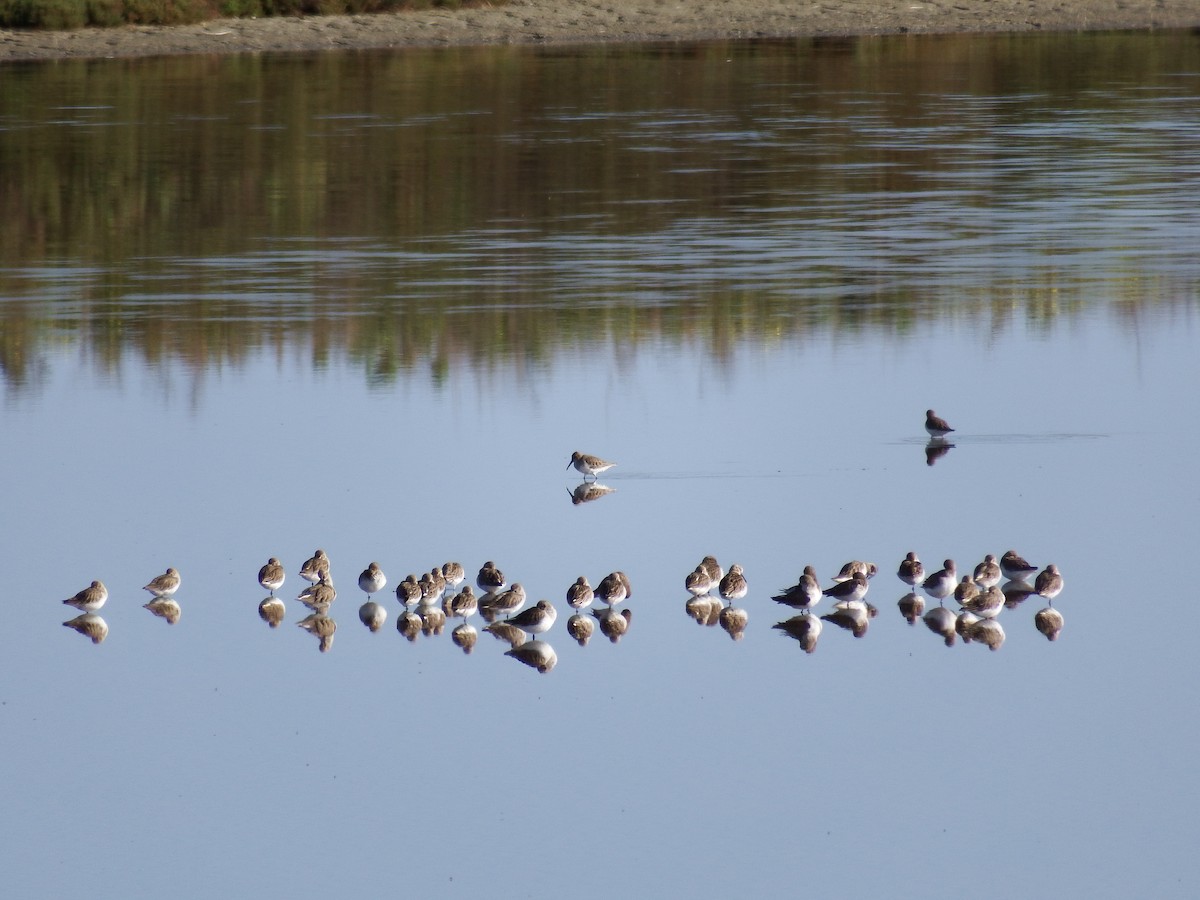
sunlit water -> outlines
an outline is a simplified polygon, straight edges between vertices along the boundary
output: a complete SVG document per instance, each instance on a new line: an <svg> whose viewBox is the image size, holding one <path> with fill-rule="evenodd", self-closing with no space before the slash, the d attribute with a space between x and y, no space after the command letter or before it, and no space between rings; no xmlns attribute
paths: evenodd
<svg viewBox="0 0 1200 900"><path fill-rule="evenodd" d="M937 38L563 50L510 49L11 66L0 106L0 291L7 646L0 699L9 786L0 836L7 879L19 896L617 895L1194 896L1196 674L1185 576L1196 539L1196 339L1200 284L1200 40L1173 34ZM1037 596L1000 615L1006 639L996 652L942 638L900 617L897 563L915 549L931 570L950 557L963 569L1010 548L1064 571L1063 634L1052 644L1034 629ZM473 575L486 559L558 607L552 672L523 667L489 633L466 655L445 634L404 640L394 585L452 559ZM852 557L879 564L867 598L880 612L860 639L828 623L811 656L772 626L794 614L769 598L814 564L824 585ZM748 625L740 641L688 618L683 578L707 553L746 568ZM579 646L566 635L568 585L620 569L632 579L628 633ZM327 654L301 628L299 565L319 546L332 558L337 632ZM73 612L59 602L99 577L109 586L100 645L61 627ZM359 624L357 574L374 560L386 571L388 623L375 635ZM259 620L257 570L272 555L284 560L286 619L275 631ZM176 624L150 614L141 586L172 565L183 573ZM601 497L580 503L574 449L616 460ZM931 405L957 428L945 446L928 447L922 419Z"/></svg>

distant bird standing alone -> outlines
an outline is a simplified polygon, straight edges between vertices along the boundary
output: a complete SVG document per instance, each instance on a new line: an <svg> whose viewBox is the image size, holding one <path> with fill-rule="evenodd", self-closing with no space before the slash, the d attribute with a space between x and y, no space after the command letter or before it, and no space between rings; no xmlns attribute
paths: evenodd
<svg viewBox="0 0 1200 900"><path fill-rule="evenodd" d="M572 455L567 468L573 467L583 475L586 481L590 476L593 481L600 474L615 466L615 463L609 462L595 456L575 451Z"/></svg>
<svg viewBox="0 0 1200 900"><path fill-rule="evenodd" d="M955 430L942 418L937 416L932 408L926 411L925 428L930 437L936 440L945 438L947 434Z"/></svg>

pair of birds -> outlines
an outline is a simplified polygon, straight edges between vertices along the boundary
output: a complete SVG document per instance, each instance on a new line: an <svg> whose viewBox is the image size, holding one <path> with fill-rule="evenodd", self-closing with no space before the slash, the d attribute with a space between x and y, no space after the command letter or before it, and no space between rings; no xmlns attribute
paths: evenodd
<svg viewBox="0 0 1200 900"><path fill-rule="evenodd" d="M63 601L63 603L86 613L96 612L104 606L108 599L109 594L105 585L99 580L93 580L89 586ZM181 578L177 570L169 567L164 574L152 579L143 589L149 592L157 599L165 599L171 597L178 589L181 583Z"/></svg>
<svg viewBox="0 0 1200 900"><path fill-rule="evenodd" d="M695 597L707 596L715 588L722 599L730 603L744 598L748 592L748 583L745 577L743 568L738 564L733 564L727 574L714 557L710 555L704 557L695 569L685 578L685 589Z"/></svg>
<svg viewBox="0 0 1200 900"><path fill-rule="evenodd" d="M869 581L879 570L875 564L858 560L851 560L842 566L829 588L822 589L814 567L810 565L806 566L796 584L771 597L777 602L806 613L817 605L823 597L828 597L838 606L847 607L862 605L868 591Z"/></svg>
<svg viewBox="0 0 1200 900"><path fill-rule="evenodd" d="M587 609L596 599L610 607L622 603L632 596L631 582L623 571L614 571L605 576L593 590L586 576L579 576L568 589L566 597L567 603L573 609L578 610Z"/></svg>

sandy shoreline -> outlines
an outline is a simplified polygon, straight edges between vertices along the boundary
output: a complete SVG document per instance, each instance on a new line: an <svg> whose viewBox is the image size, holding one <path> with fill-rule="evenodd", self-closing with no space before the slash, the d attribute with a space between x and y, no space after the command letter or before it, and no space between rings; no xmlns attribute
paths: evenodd
<svg viewBox="0 0 1200 900"><path fill-rule="evenodd" d="M181 54L292 51L485 44L535 44L903 33L1200 28L1200 0L865 0L512 0L505 5L488 8L296 19L220 20L183 27L129 27L69 32L0 31L0 60L152 56Z"/></svg>

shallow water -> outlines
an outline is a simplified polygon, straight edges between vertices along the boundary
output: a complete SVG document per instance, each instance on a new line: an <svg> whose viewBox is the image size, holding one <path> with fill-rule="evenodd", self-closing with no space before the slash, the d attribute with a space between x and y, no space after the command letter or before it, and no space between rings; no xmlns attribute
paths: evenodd
<svg viewBox="0 0 1200 900"><path fill-rule="evenodd" d="M1194 895L1194 656L1178 632L1189 612L1157 561L1193 555L1200 241L1200 40L1188 34L873 39L638 48L504 49L10 66L0 104L0 298L9 644L0 666L9 798L0 836L8 876L19 895L93 896L98 883L127 895L462 893L514 896L815 891L953 896ZM1003 647L953 646L898 613L904 552L967 566L1010 548L1064 571L1063 635L1051 644L1032 627L1038 597L1002 614ZM473 574L486 559L558 607L554 670L539 676L487 633L467 656L444 635L407 642L397 631L396 582L453 558ZM769 599L812 563L825 583L851 557L880 565L867 598L880 610L861 640L828 624L811 657L771 626L793 614ZM706 553L746 567L748 627L739 642L688 618L683 578ZM566 635L566 587L619 568L633 581L628 634L579 647ZM333 559L338 630L328 654L299 629L299 564L319 546ZM109 586L108 637L98 646L60 626L70 611L58 602L99 577ZM386 627L372 635L357 622L357 573L375 559L388 575ZM258 617L257 569L273 554L285 562L287 621L272 631ZM141 585L171 565L183 572L176 625L148 613ZM575 504L575 449L616 460L599 499ZM921 421L930 405L957 427L945 455L929 454Z"/></svg>

